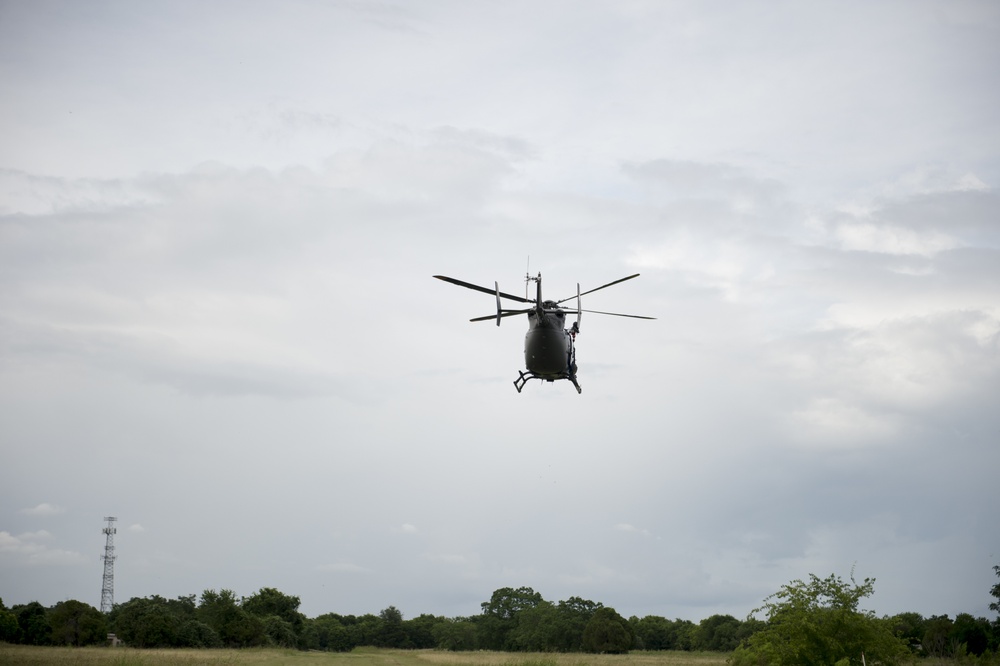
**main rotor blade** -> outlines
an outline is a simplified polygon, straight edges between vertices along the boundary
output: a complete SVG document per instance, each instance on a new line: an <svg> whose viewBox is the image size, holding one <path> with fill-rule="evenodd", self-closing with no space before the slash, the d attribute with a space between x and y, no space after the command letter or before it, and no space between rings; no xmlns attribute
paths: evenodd
<svg viewBox="0 0 1000 666"><path fill-rule="evenodd" d="M528 308L530 309L516 310L503 310L499 316L502 318L521 314L525 314L534 310L534 308ZM470 319L470 322L493 320L497 319L497 314L493 314L489 315Z"/></svg>
<svg viewBox="0 0 1000 666"><path fill-rule="evenodd" d="M641 274L635 274L614 281L598 287L555 302L558 303L562 303L582 295L586 295L616 284L638 277Z"/></svg>
<svg viewBox="0 0 1000 666"><path fill-rule="evenodd" d="M587 309L583 309L580 311L596 314L625 317L652 320L656 320L657 318L645 316L617 313L597 311ZM564 314L576 314L578 310L564 310Z"/></svg>
<svg viewBox="0 0 1000 666"><path fill-rule="evenodd" d="M435 275L433 277L453 284L492 295L499 293L494 289L483 287L445 276ZM499 292L500 297L524 303L532 303L534 302L522 297L508 294L503 292Z"/></svg>

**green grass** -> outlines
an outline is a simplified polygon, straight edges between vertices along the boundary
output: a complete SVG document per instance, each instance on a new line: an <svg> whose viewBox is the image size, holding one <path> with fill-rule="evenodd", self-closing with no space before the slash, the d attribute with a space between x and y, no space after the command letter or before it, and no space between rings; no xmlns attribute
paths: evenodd
<svg viewBox="0 0 1000 666"><path fill-rule="evenodd" d="M452 652L433 650L408 651L360 648L348 653L305 652L283 649L204 650L184 649L148 649L91 647L85 648L45 647L0 644L0 665L62 665L155 666L178 665L276 666L281 664L347 666L723 666L728 655L718 653L636 652L626 655L604 655L483 652Z"/></svg>
<svg viewBox="0 0 1000 666"><path fill-rule="evenodd" d="M303 652L295 650L270 648L233 650L157 649L141 650L121 647L115 648L98 647L78 648L25 646L0 643L0 666L66 665L81 666L170 666L177 665L236 666L275 666L289 664L296 666L326 665L331 666L724 666L730 654L709 652L655 652L635 651L625 655L607 655L542 653L472 652L451 652L436 650L417 650L413 651L367 648L358 648L348 653ZM915 662L920 666L955 666L959 661L928 659Z"/></svg>

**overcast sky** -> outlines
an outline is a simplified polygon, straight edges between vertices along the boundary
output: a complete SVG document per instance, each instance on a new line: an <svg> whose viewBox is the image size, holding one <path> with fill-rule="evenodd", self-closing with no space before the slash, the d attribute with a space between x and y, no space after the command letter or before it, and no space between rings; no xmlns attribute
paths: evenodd
<svg viewBox="0 0 1000 666"><path fill-rule="evenodd" d="M984 2L355 1L0 2L0 595L6 605L76 599L100 606L104 516L117 516L115 600L228 588L245 597L266 586L299 596L306 615L375 613L393 604L405 614L473 615L497 587L531 586L551 602L581 596L632 614L699 620L717 612L744 616L784 583L813 574L877 578L871 611L986 615L1000 550L1000 86L1000 4ZM638 271L642 277L583 298L584 307L658 317L653 321L584 315L577 349L582 396L567 382L511 385L523 363L524 318L469 324L495 307L491 297L430 279L438 273L520 294L529 258L549 298L563 298Z"/></svg>

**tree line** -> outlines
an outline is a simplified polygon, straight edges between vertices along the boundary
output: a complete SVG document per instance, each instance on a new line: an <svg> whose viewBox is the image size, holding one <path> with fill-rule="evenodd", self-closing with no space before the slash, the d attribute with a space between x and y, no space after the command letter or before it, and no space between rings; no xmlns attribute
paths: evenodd
<svg viewBox="0 0 1000 666"><path fill-rule="evenodd" d="M804 663L838 663L842 657L859 664L864 650L868 663L892 664L912 655L989 657L1000 655L1000 615L992 621L966 614L924 617L914 612L879 618L858 608L860 600L872 594L874 579L845 582L835 575L822 579L811 575L808 581L793 581L771 596L744 621L729 615L714 615L699 622L653 616L623 618L615 609L578 597L551 603L530 587L497 589L481 606L480 614L453 618L424 614L408 619L393 605L377 613L358 616L327 613L310 619L299 611L300 599L268 587L244 598L227 589L169 599L157 596L129 599L105 615L90 605L75 600L63 601L48 609L37 602L6 608L0 599L0 640L13 643L71 645L104 644L111 632L128 645L139 648L180 647L199 648L277 646L307 650L348 651L359 646L414 649L621 653L636 650L732 651L734 665ZM989 606L1000 614L1000 587L997 583L989 592L997 601ZM812 660L821 653L831 659Z"/></svg>

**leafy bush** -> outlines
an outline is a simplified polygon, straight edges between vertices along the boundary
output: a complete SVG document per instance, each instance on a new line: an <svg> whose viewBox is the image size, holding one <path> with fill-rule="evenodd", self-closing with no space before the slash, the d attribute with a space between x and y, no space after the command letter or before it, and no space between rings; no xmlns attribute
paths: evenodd
<svg viewBox="0 0 1000 666"><path fill-rule="evenodd" d="M872 612L858 610L860 600L873 594L874 579L866 579L860 586L852 579L849 585L834 574L823 580L811 574L808 583L796 580L784 586L781 590L765 599L764 604L752 613L766 612L767 627L749 637L733 654L731 662L734 666L845 666L852 664L875 663L891 666L901 663L910 656L905 642L893 635L889 620L878 619Z"/></svg>

